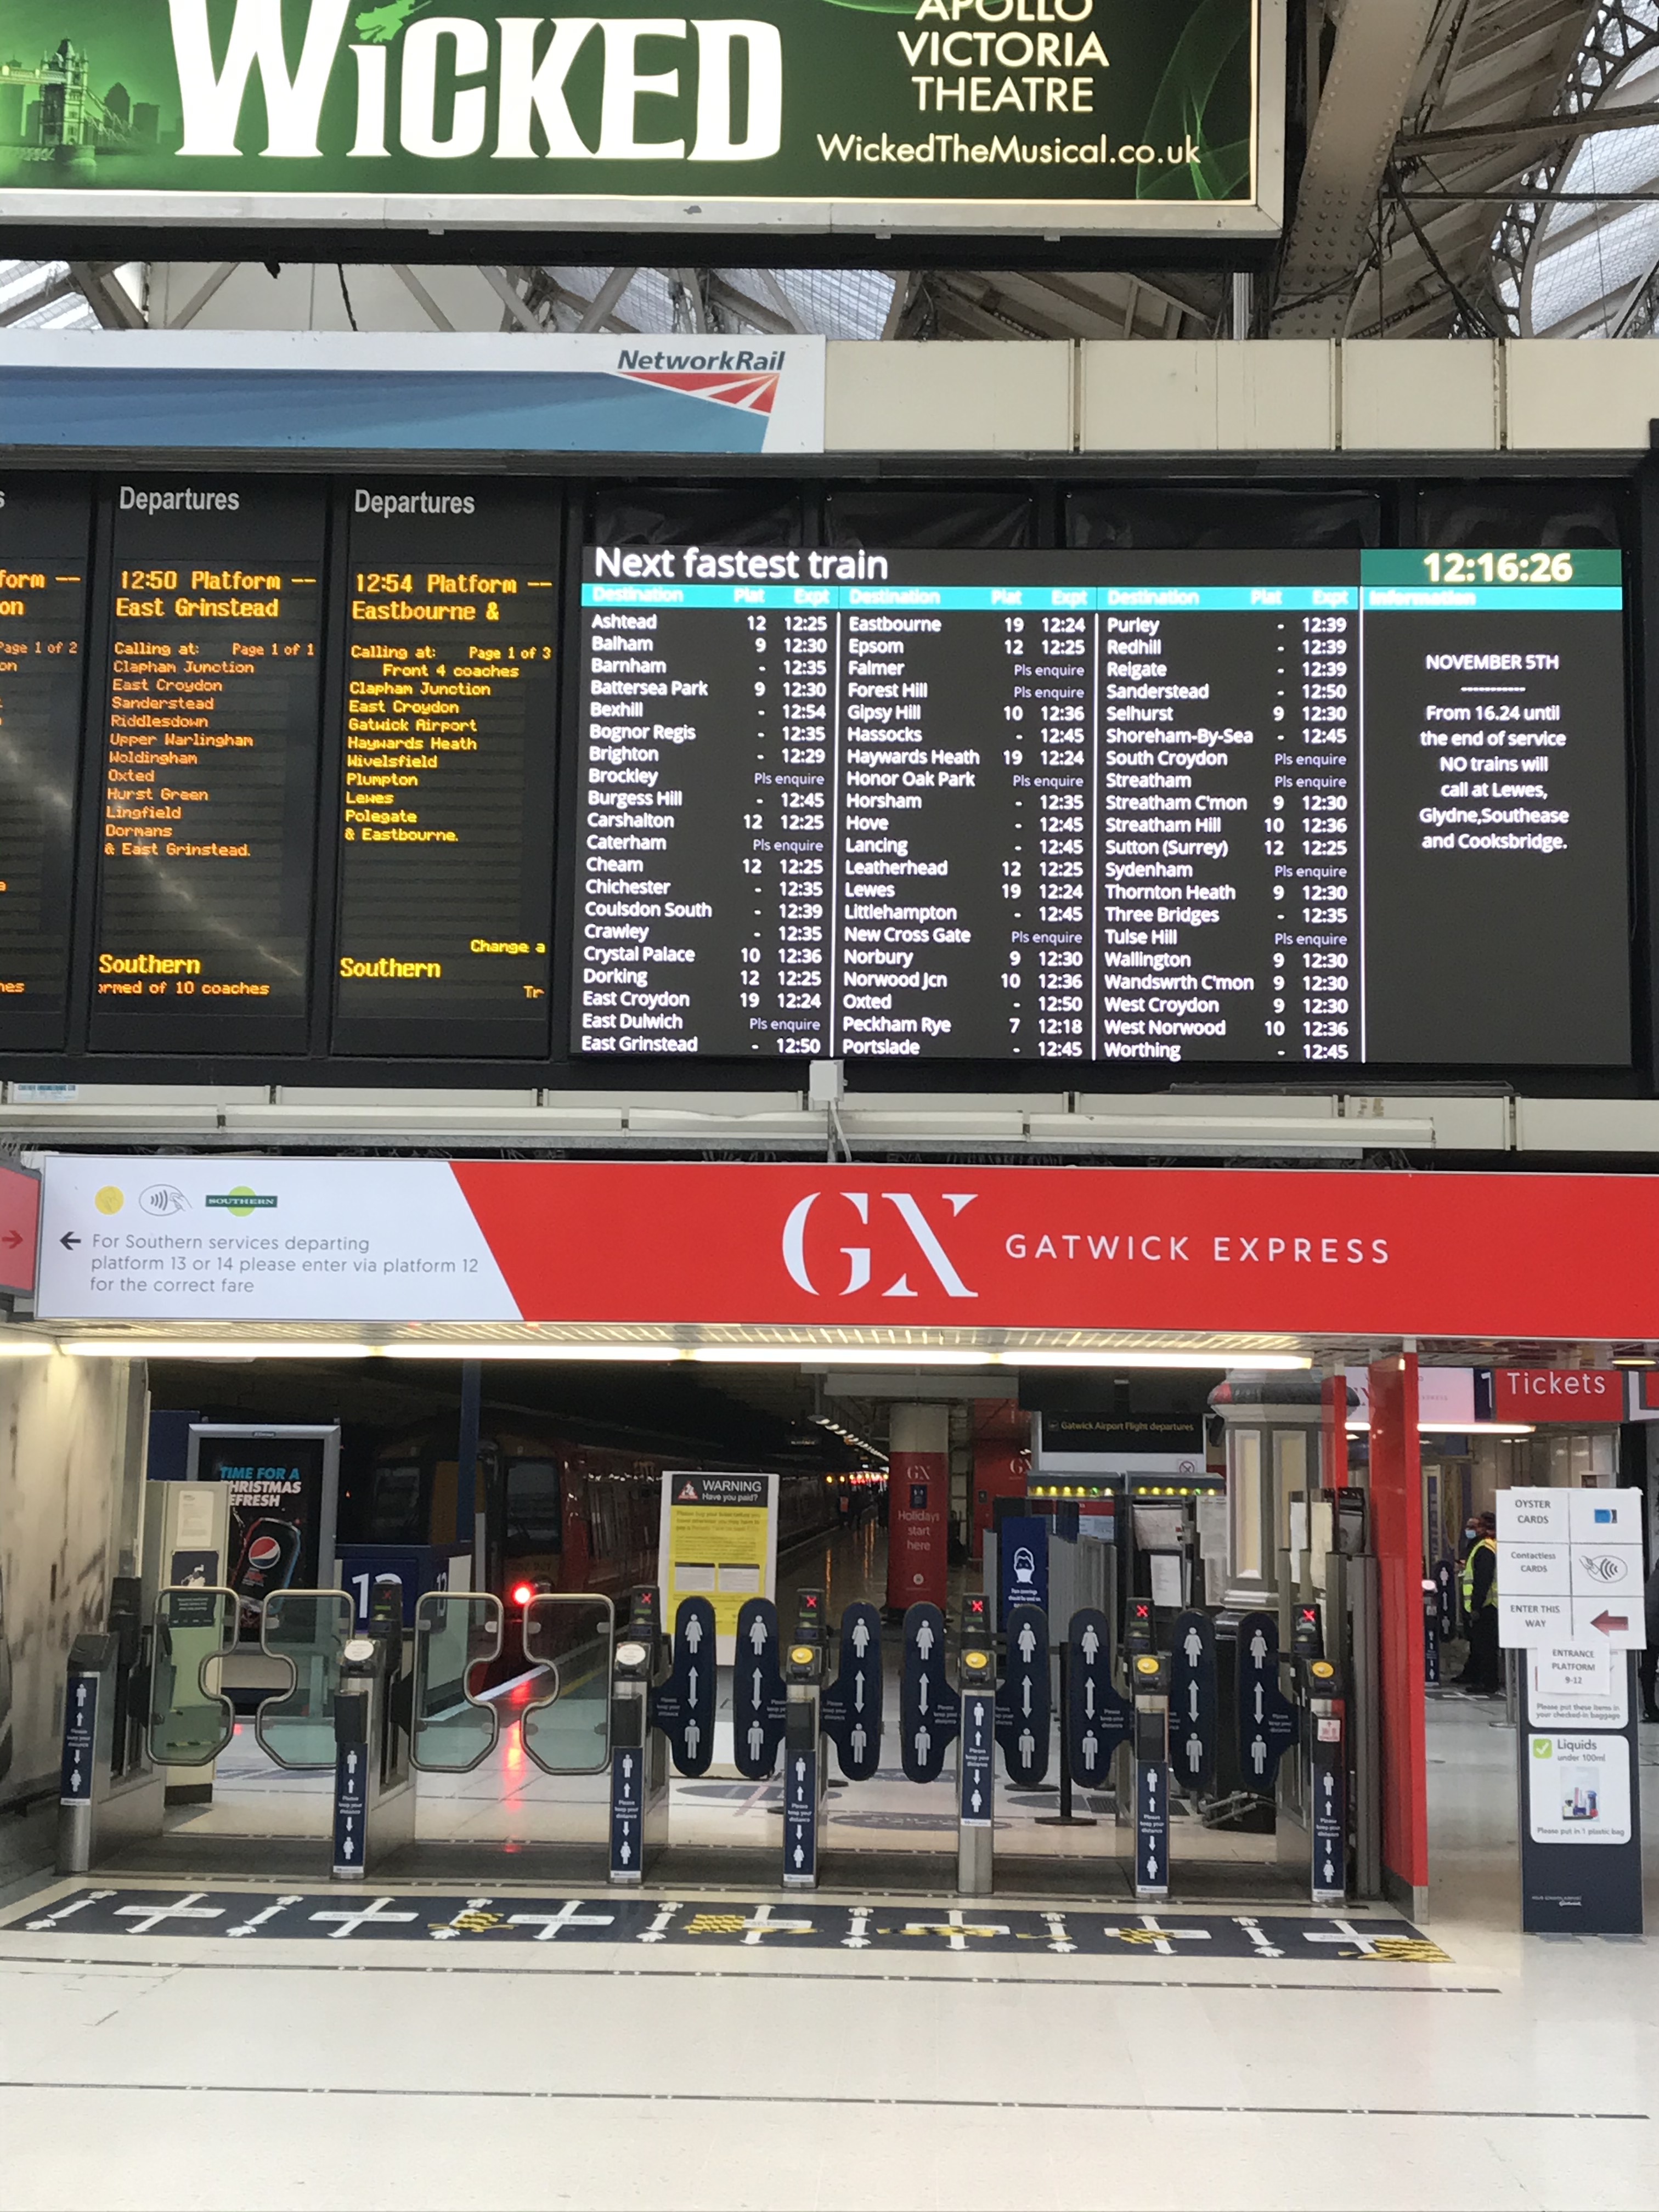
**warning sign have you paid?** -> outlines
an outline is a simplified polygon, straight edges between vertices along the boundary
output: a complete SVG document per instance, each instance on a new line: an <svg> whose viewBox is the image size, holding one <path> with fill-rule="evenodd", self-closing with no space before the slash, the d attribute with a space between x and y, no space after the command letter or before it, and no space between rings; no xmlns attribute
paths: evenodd
<svg viewBox="0 0 1659 2212"><path fill-rule="evenodd" d="M777 1534L778 1477L756 1474L716 1474L681 1470L664 1473L659 1547L659 1583L664 1594L665 1620L672 1626L683 1597L706 1597L714 1608L718 1662L729 1665L733 1656L738 1612L745 1601L775 1595Z"/></svg>

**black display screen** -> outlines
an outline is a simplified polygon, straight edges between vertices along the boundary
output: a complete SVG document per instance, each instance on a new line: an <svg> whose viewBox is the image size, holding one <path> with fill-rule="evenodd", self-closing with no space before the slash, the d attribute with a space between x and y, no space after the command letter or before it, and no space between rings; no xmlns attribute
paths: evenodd
<svg viewBox="0 0 1659 2212"><path fill-rule="evenodd" d="M86 488L9 477L0 484L0 1041L11 1047L52 1047L64 1041L69 989L76 799L81 745L90 500Z"/></svg>
<svg viewBox="0 0 1659 2212"><path fill-rule="evenodd" d="M91 1040L94 1048L301 1049L306 1042L316 823L325 503L320 489L268 481L192 478L116 484L108 597L109 674L105 705L98 914L93 959Z"/></svg>
<svg viewBox="0 0 1659 2212"><path fill-rule="evenodd" d="M346 592L343 778L339 810L339 908L333 1041L337 1052L544 1056L548 1045L553 857L552 818L557 688L557 496L503 484L415 485L407 481L352 486Z"/></svg>
<svg viewBox="0 0 1659 2212"><path fill-rule="evenodd" d="M1163 1062L1627 1065L1630 1048L1621 562L1610 551L967 554L590 547L584 568L572 1045L583 1054Z"/></svg>

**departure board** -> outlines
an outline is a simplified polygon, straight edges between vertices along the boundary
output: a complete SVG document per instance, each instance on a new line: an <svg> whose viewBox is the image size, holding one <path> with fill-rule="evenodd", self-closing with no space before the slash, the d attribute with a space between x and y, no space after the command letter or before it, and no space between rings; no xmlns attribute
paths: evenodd
<svg viewBox="0 0 1659 2212"><path fill-rule="evenodd" d="M102 813L90 1033L93 1048L299 1049L306 1043L317 805L325 497L320 489L270 480L167 479L116 485L108 579L109 661L104 716Z"/></svg>
<svg viewBox="0 0 1659 2212"><path fill-rule="evenodd" d="M91 509L88 488L10 477L0 483L0 1041L13 1048L51 1048L64 1042L69 988L76 800L82 717L87 569Z"/></svg>
<svg viewBox="0 0 1659 2212"><path fill-rule="evenodd" d="M1623 1065L1630 1055L1621 556L1599 551L988 554L592 547L584 562L572 1043L582 1054L1174 1062Z"/></svg>
<svg viewBox="0 0 1659 2212"><path fill-rule="evenodd" d="M333 1041L337 1052L544 1055L548 1047L553 857L552 829L556 695L558 497L507 485L404 480L350 487L344 664L344 764L339 809L339 908Z"/></svg>

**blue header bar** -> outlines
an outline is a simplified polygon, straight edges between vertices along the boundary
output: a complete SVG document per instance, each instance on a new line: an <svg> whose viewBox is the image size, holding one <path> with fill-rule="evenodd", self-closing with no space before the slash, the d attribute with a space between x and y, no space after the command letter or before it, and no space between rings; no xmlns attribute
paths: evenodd
<svg viewBox="0 0 1659 2212"><path fill-rule="evenodd" d="M582 586L583 606L913 613L921 615L963 611L1042 615L1227 611L1340 612L1358 610L1360 592L1353 586L1128 586L970 587L866 584L720 584L587 582Z"/></svg>
<svg viewBox="0 0 1659 2212"><path fill-rule="evenodd" d="M1071 614L1139 615L1195 611L1317 613L1522 611L1620 611L1624 602L1621 587L1603 586L947 586L868 584L681 584L671 582L588 582L581 588L583 606L820 612L881 612L925 616L963 611L1046 616Z"/></svg>

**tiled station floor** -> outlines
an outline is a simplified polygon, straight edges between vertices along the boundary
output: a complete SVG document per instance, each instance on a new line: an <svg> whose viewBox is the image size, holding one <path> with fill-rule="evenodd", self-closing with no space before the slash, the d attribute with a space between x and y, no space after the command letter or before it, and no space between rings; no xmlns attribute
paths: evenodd
<svg viewBox="0 0 1659 2212"><path fill-rule="evenodd" d="M21 1824L0 1873L0 2205L486 2207L1659 2207L1659 1996L1647 1942L1521 1939L1516 1930L1513 1742L1498 1707L1445 1695L1429 1713L1434 1873L1428 1948L1386 1939L1399 1922L1376 1907L1336 1923L1258 1895L1178 1897L1149 1930L1102 1870L1113 1826L1072 1832L1093 1852L1088 1902L1057 1904L1025 1857L994 1900L961 1908L939 1861L889 1893L844 1850L831 1885L811 1901L761 1885L651 1890L614 1917L602 1886L524 1882L505 1869L466 1895L427 1875L328 1894L325 1881L120 1875L94 1885L31 1879ZM312 1911L362 1912L384 1893L400 1934L310 1921ZM133 1911L110 1933L131 1899L189 1907L195 1919ZM1644 1778L1644 1818L1654 1822L1657 1729ZM34 1930L95 1886L112 1895Z"/></svg>

